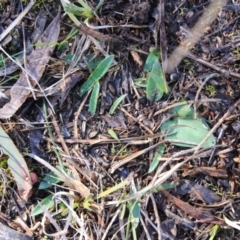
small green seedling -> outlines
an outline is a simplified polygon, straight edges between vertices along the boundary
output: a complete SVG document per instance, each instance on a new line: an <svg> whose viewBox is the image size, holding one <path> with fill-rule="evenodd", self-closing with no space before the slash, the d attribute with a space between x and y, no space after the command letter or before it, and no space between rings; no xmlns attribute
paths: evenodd
<svg viewBox="0 0 240 240"><path fill-rule="evenodd" d="M164 93L168 93L170 90L169 86L168 86L163 73L160 62L159 63L160 51L159 49L153 49L149 54L145 63L144 67L144 71L147 75L146 79L142 78L138 79L135 80L135 85L138 86L142 87L146 87L146 93L147 97L150 101L155 100L153 101L157 101L161 99Z"/></svg>
<svg viewBox="0 0 240 240"><path fill-rule="evenodd" d="M208 91L210 96L212 97L216 96L217 91L215 87L212 85L206 85L205 89Z"/></svg>
<svg viewBox="0 0 240 240"><path fill-rule="evenodd" d="M78 0L78 1L81 6L81 7L78 6L70 2L65 0L64 2L65 2L64 8L65 12L78 16L83 17L90 19L94 16L92 9L89 6L84 0ZM60 1L63 2L63 0Z"/></svg>

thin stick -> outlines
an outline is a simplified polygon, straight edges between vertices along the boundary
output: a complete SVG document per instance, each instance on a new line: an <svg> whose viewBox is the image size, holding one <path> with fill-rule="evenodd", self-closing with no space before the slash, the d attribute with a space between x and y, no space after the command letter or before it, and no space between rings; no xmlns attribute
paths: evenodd
<svg viewBox="0 0 240 240"><path fill-rule="evenodd" d="M161 224L159 215L157 205L154 197L152 193L150 193L150 197L152 202L155 215L157 226L158 231L157 229L158 235L158 240L162 240L161 229Z"/></svg>
<svg viewBox="0 0 240 240"><path fill-rule="evenodd" d="M136 122L148 132L149 134L154 135L154 134L150 129L135 118L123 108L121 108L119 109L123 112L130 118L134 121Z"/></svg>
<svg viewBox="0 0 240 240"><path fill-rule="evenodd" d="M51 117L52 121L52 123L53 125L57 135L60 140L62 146L65 152L69 157L70 155L70 153L66 144L62 135L59 127L57 123L57 121L51 109L49 107L48 112Z"/></svg>
<svg viewBox="0 0 240 240"><path fill-rule="evenodd" d="M77 140L78 138L78 118L82 110L83 106L84 106L87 99L90 93L90 91L88 91L88 92L85 96L83 100L76 113L75 112L74 125L74 136ZM78 149L78 145L76 145L75 147L76 151Z"/></svg>
<svg viewBox="0 0 240 240"><path fill-rule="evenodd" d="M209 74L205 79L204 81L199 88L196 94L195 100L194 103L194 118L197 118L197 101L201 92L201 91L207 82L207 81L216 76L219 76L219 74L215 73L211 74Z"/></svg>
<svg viewBox="0 0 240 240"><path fill-rule="evenodd" d="M219 119L219 120L209 132L205 138L199 143L197 147L195 147L195 149L194 153L195 155L202 146L215 131L224 121L232 112L232 111L240 105L240 100L238 100L235 104L231 106L221 119Z"/></svg>

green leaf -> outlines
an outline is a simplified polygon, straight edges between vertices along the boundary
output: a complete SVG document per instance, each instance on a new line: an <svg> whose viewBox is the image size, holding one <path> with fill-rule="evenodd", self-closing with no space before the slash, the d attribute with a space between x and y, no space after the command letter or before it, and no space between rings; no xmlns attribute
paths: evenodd
<svg viewBox="0 0 240 240"><path fill-rule="evenodd" d="M147 82L146 84L147 81L146 80L148 79L144 78L136 78L138 79L134 79L134 84L139 87L145 87L146 89L147 86Z"/></svg>
<svg viewBox="0 0 240 240"><path fill-rule="evenodd" d="M166 122L162 124L161 129L161 131L165 133L166 135L166 140L170 140L171 141L173 145L191 148L196 146L205 138L209 131L209 128L207 124L204 119L200 117L196 119L190 118L182 118L176 117L171 120ZM216 142L215 138L212 134L205 143L204 143L202 147L206 148L214 146Z"/></svg>
<svg viewBox="0 0 240 240"><path fill-rule="evenodd" d="M86 59L88 67L92 70L94 70L100 63L103 59L100 55L90 54L86 56Z"/></svg>
<svg viewBox="0 0 240 240"><path fill-rule="evenodd" d="M209 240L214 240L215 237L217 233L220 229L220 226L218 225L214 225L211 230L209 236L210 236Z"/></svg>
<svg viewBox="0 0 240 240"><path fill-rule="evenodd" d="M68 3L64 8L65 12L76 15L77 16L89 18L92 18L93 16L93 14L91 8L86 4L81 2L81 5L84 7L79 7L76 5L72 3Z"/></svg>
<svg viewBox="0 0 240 240"><path fill-rule="evenodd" d="M26 163L22 155L17 148L11 139L5 132L1 126L0 127L0 142L1 150L9 157L8 162L8 166L16 182L18 190L18 192L21 198L25 200L28 200L32 188L32 184L28 168Z"/></svg>
<svg viewBox="0 0 240 240"><path fill-rule="evenodd" d="M94 85L93 90L91 94L89 105L89 111L93 116L96 112L96 111L98 100L100 88L100 86L99 82L98 82Z"/></svg>
<svg viewBox="0 0 240 240"><path fill-rule="evenodd" d="M139 202L140 201L135 201L132 205L131 210L130 208L131 220L132 226L136 229L138 226L140 221L141 211L141 206Z"/></svg>
<svg viewBox="0 0 240 240"><path fill-rule="evenodd" d="M91 207L91 201L93 201L93 196L95 195L91 194L84 200L83 205L83 207L86 209L90 211L92 210Z"/></svg>
<svg viewBox="0 0 240 240"><path fill-rule="evenodd" d="M42 213L43 213L42 205L43 206L47 207L45 208L47 209L52 208L54 206L54 202L52 198L53 198L53 194L51 194L45 198L40 202L32 209L31 216L36 216Z"/></svg>
<svg viewBox="0 0 240 240"><path fill-rule="evenodd" d="M171 183L164 183L159 186L154 187L152 191L155 193L162 191L162 189L169 190L167 189L171 189L177 186L177 184Z"/></svg>
<svg viewBox="0 0 240 240"><path fill-rule="evenodd" d="M80 90L80 96L81 96L87 92L88 90L92 88L94 84L100 80L106 73L109 69L114 59L114 55L110 55L103 60L100 63L96 68L91 74L88 79L82 86Z"/></svg>
<svg viewBox="0 0 240 240"><path fill-rule="evenodd" d="M40 184L39 187L39 189L46 189L50 187L54 184L56 184L60 182L61 182L61 180L54 172L50 171L43 179ZM58 171L65 174L65 172L60 165L57 165L56 168Z"/></svg>
<svg viewBox="0 0 240 240"><path fill-rule="evenodd" d="M193 117L194 115L194 109L188 104L184 104L186 105L177 106L172 109L171 112L172 113L179 117Z"/></svg>
<svg viewBox="0 0 240 240"><path fill-rule="evenodd" d="M152 70L154 62L160 58L160 49L155 49L151 51L148 56L144 66L144 71L146 72L150 72Z"/></svg>
<svg viewBox="0 0 240 240"><path fill-rule="evenodd" d="M155 60L151 71L148 76L147 81L147 90L146 88L147 97L149 100L153 100L154 96L156 101L157 101L161 99L164 93L168 92L170 89L165 81L161 66L158 60Z"/></svg>
<svg viewBox="0 0 240 240"><path fill-rule="evenodd" d="M156 83L150 76L147 80L147 87L146 89L147 99L151 100L149 101L153 100L154 97L156 102L157 101L161 99L164 93L164 92L159 89L157 89Z"/></svg>
<svg viewBox="0 0 240 240"><path fill-rule="evenodd" d="M108 129L108 132L110 136L119 142L120 142L118 137L116 133L113 129Z"/></svg>
<svg viewBox="0 0 240 240"><path fill-rule="evenodd" d="M109 113L112 114L114 113L116 109L126 96L128 94L125 94L116 99L112 106L111 107Z"/></svg>
<svg viewBox="0 0 240 240"><path fill-rule="evenodd" d="M159 157L160 159L163 154L165 150L165 146L163 144L159 146L156 151L152 162L149 168L148 173L150 173L154 171L157 167L159 163Z"/></svg>

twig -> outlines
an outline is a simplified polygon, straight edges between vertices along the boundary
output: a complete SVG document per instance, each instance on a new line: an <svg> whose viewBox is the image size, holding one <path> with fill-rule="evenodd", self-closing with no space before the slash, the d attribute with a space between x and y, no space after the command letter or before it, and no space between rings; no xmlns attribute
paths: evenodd
<svg viewBox="0 0 240 240"><path fill-rule="evenodd" d="M152 193L150 193L150 197L152 202L155 215L157 226L158 232L157 230L158 234L158 240L162 240L161 229L161 224L159 215L157 205L154 197Z"/></svg>
<svg viewBox="0 0 240 240"><path fill-rule="evenodd" d="M57 135L60 140L62 146L65 152L69 157L70 155L70 153L67 146L61 133L60 129L58 125L55 117L51 109L49 107L48 112L51 117L52 121L52 123L53 125Z"/></svg>
<svg viewBox="0 0 240 240"><path fill-rule="evenodd" d="M74 127L74 138L77 139L78 139L78 119L83 107L84 107L86 101L90 93L90 91L88 91L88 92L85 96L83 100L76 113L75 114L74 123L73 121ZM75 147L76 151L78 149L78 145L76 145Z"/></svg>
<svg viewBox="0 0 240 240"><path fill-rule="evenodd" d="M183 105L197 103L195 104L199 103L214 102L221 102L221 100L219 99L201 99L196 101L194 100L187 101L175 103L171 105L166 107L166 108L160 110L154 113L154 116L158 115L164 112L177 106L179 106Z"/></svg>
<svg viewBox="0 0 240 240"><path fill-rule="evenodd" d="M194 118L198 117L197 116L197 101L201 92L201 91L207 82L207 81L216 76L219 76L219 74L215 73L211 74L209 74L205 79L204 81L199 88L196 94L194 104Z"/></svg>
<svg viewBox="0 0 240 240"><path fill-rule="evenodd" d="M205 138L199 143L197 147L195 147L195 149L194 153L195 155L202 146L208 139L215 131L224 121L232 112L235 108L240 105L240 100L238 100L235 104L231 106L221 119L219 119L219 120L209 132Z"/></svg>
<svg viewBox="0 0 240 240"><path fill-rule="evenodd" d="M139 151L131 155L120 161L113 163L111 167L110 172L112 173L117 169L123 165L129 162L137 157L147 153L149 151L157 147L167 141L161 141L145 149Z"/></svg>
<svg viewBox="0 0 240 240"><path fill-rule="evenodd" d="M225 75L225 76L229 76L230 74L230 76L240 78L240 74L239 74L235 72L229 71L222 68L216 66L200 58L199 58L193 54L188 52L187 55L187 57L192 59L198 62L199 63L200 63L217 71Z"/></svg>
<svg viewBox="0 0 240 240"><path fill-rule="evenodd" d="M136 122L149 133L149 134L154 135L154 134L150 129L135 118L123 108L121 108L119 109L123 112L130 118L134 121Z"/></svg>

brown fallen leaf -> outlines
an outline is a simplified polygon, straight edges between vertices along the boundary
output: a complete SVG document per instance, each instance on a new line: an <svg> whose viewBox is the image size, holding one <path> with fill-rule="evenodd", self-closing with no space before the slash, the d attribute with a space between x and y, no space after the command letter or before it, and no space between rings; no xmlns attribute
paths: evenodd
<svg viewBox="0 0 240 240"><path fill-rule="evenodd" d="M215 167L206 167L202 166L204 167L197 167L187 171L183 174L186 176L189 175L191 176L201 173L208 176L212 177L221 178L228 178L228 175L226 169L219 169Z"/></svg>
<svg viewBox="0 0 240 240"><path fill-rule="evenodd" d="M208 212L202 210L198 208L194 207L187 203L173 196L168 192L164 189L162 189L162 191L167 198L174 204L183 211L187 214L189 214L189 215L197 220L196 222L207 223L211 223L215 224L224 225L224 221L214 216Z"/></svg>
<svg viewBox="0 0 240 240"><path fill-rule="evenodd" d="M131 52L130 50L130 52L132 56L134 61L140 66L144 65L143 64L143 62L141 58L137 52L132 50Z"/></svg>
<svg viewBox="0 0 240 240"><path fill-rule="evenodd" d="M35 87L40 79L44 71L46 66L50 59L50 57L55 47L55 43L57 42L60 30L60 12L56 17L50 24L44 32L37 43L36 48L27 59L27 64L25 68L30 75L29 82L25 72L22 73L16 83L12 86L10 94L11 94L11 99L9 103L5 104L3 108L0 109L0 118L6 119L12 117L15 112L19 109L26 100L31 92L31 88ZM28 85L30 81L31 86Z"/></svg>
<svg viewBox="0 0 240 240"><path fill-rule="evenodd" d="M182 196L187 194L191 194L192 195L196 198L207 204L210 204L221 201L221 197L218 195L213 191L207 187L203 186L200 185L194 182L187 180L180 180L179 184L176 187L174 191L178 196Z"/></svg>

